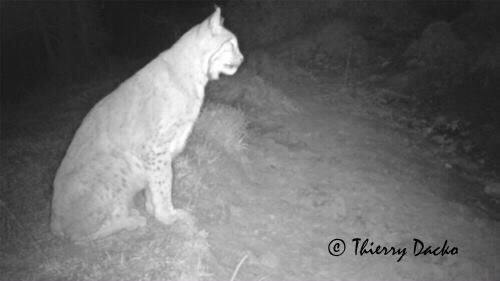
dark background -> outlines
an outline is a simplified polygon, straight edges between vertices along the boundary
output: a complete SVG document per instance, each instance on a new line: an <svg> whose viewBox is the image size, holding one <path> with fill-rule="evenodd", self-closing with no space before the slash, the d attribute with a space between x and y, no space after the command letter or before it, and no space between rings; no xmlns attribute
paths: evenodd
<svg viewBox="0 0 500 281"><path fill-rule="evenodd" d="M425 1L377 2L377 6L391 6L391 11L386 15L369 14L371 8L366 6L368 2L328 1L269 1L275 3L266 3L264 1L97 1L1 1L2 91L8 97L18 96L14 91L21 87L28 87L54 74L57 80L66 79L81 79L92 73L95 68L103 64L106 57L113 56L132 58L153 57L169 46L190 27L206 17L212 10L215 3L223 7L225 14L229 14L227 24L237 32L244 49L281 40L286 35L298 33L311 22L322 21L326 22L339 18L353 18L371 30L377 25L387 25L383 21L412 9L421 17L418 27L401 34L388 34L390 41L416 36L427 23L438 19L453 20L471 10L475 5L468 1ZM402 18L400 22L393 22L393 27L385 27L388 32L399 27L395 25L416 24ZM284 28L275 21L280 21L288 26ZM358 15L361 10L368 15ZM389 41L385 38L380 43Z"/></svg>
<svg viewBox="0 0 500 281"><path fill-rule="evenodd" d="M499 35L499 5L497 1L249 1L97 1L0 1L1 21L1 77L2 115L34 96L40 96L45 91L89 82L111 73L124 78L170 45L188 29L208 16L213 10L214 3L220 5L226 18L226 26L237 34L243 53L247 55L257 49L288 48L296 37L307 41L307 35L316 32L326 25L341 22L350 30L354 30L363 43L360 58L352 65L357 71L359 80L378 74L384 74L388 77L404 76L407 82L397 90L412 96L415 112L432 121L438 116L455 116L465 128L459 130L447 123L441 130L452 137L466 137L474 143L472 154L480 158L486 156L493 167L498 167L500 136L499 62L500 58ZM343 63L347 54L343 52L323 60L321 65L325 67ZM297 63L310 68L318 67L318 59L311 65L311 54L297 58ZM381 65L377 58L382 58L389 63Z"/></svg>

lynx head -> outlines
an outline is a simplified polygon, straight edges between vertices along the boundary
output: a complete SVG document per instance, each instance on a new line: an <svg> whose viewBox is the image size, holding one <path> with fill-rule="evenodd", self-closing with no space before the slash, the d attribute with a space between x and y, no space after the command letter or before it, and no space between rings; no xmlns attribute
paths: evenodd
<svg viewBox="0 0 500 281"><path fill-rule="evenodd" d="M221 16L221 9L216 6L215 8L215 12L203 22L202 22L198 31L200 36L200 44L206 52L203 57L204 61L204 68L210 80L214 80L218 79L220 74L233 75L241 64L244 58L239 49L237 39L235 35L224 27L223 24L224 19Z"/></svg>

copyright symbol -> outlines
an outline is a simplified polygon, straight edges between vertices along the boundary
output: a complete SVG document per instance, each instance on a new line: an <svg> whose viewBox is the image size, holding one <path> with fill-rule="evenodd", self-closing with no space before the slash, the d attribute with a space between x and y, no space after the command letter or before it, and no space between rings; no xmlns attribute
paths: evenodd
<svg viewBox="0 0 500 281"><path fill-rule="evenodd" d="M334 256L339 256L343 254L345 250L345 242L341 239L337 239L339 238L331 240L328 246L328 250L331 255Z"/></svg>

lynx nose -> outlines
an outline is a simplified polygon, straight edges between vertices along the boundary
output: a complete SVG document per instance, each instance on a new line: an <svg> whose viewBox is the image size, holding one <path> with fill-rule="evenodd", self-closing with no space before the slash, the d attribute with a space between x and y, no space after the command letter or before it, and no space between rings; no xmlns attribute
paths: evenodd
<svg viewBox="0 0 500 281"><path fill-rule="evenodd" d="M238 66L242 64L244 60L244 56L240 53L238 57L236 59L234 65Z"/></svg>

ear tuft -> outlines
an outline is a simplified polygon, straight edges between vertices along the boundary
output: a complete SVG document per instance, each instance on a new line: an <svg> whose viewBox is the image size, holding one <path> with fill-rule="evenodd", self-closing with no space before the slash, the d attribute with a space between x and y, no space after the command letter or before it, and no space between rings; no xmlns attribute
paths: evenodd
<svg viewBox="0 0 500 281"><path fill-rule="evenodd" d="M215 34L220 33L220 31L222 27L223 19L221 16L221 8L216 5L214 5L215 9L214 13L210 16L209 21L209 26L211 31Z"/></svg>
<svg viewBox="0 0 500 281"><path fill-rule="evenodd" d="M215 8L214 15L217 15L220 19L221 14L221 10L219 6L215 4L214 5L214 10Z"/></svg>

